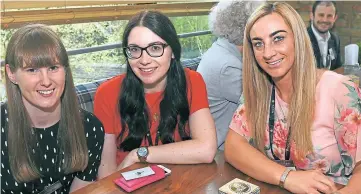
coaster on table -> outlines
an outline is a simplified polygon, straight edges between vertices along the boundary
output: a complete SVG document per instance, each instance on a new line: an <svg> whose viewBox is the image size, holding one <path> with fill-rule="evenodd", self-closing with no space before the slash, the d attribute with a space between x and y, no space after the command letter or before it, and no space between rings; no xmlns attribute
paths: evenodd
<svg viewBox="0 0 361 194"><path fill-rule="evenodd" d="M219 188L219 194L260 194L260 187L256 185L250 183L246 181L241 180L241 179L236 178Z"/></svg>

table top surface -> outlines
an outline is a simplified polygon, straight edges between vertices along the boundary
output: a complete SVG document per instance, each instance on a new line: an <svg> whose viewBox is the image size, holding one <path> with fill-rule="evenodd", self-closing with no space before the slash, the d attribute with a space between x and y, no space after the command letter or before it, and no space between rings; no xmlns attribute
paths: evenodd
<svg viewBox="0 0 361 194"><path fill-rule="evenodd" d="M213 162L209 164L179 165L169 164L163 164L173 172L171 174L163 179L141 188L131 193L139 194L160 193L175 193L186 194L190 193L195 194L211 194L218 193L219 188L228 182L236 178L252 183L260 187L261 194L288 194L289 192L277 186L258 181L244 174L224 161L224 156L223 152L219 151L216 156ZM123 172L147 166L149 165L146 164L137 163L129 167L121 170L111 175L89 185L73 193L76 194L118 194L127 193L115 184L113 180L121 177L120 172Z"/></svg>

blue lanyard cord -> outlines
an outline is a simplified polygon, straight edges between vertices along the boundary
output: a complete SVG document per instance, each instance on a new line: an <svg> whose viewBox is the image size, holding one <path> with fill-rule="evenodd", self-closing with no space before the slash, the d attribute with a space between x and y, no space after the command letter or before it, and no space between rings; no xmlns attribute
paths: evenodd
<svg viewBox="0 0 361 194"><path fill-rule="evenodd" d="M275 160L281 160L274 154L272 145L273 144L274 126L275 118L274 120L275 110L275 87L273 84L272 89L271 99L270 106L269 123L269 130L270 146L271 152ZM290 127L289 129L286 144L285 156L285 160L289 160L290 158L290 145L289 141L290 137L290 132L291 134Z"/></svg>

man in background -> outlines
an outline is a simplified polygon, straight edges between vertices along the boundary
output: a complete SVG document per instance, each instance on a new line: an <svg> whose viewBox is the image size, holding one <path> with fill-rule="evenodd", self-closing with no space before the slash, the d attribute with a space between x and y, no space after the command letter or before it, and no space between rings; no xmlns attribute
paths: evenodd
<svg viewBox="0 0 361 194"><path fill-rule="evenodd" d="M307 30L309 34L317 62L317 68L325 68L343 74L343 69L341 60L340 49L340 40L338 36L331 31L337 18L336 1L315 1L312 7L312 11L310 14L310 18L311 20L310 25Z"/></svg>

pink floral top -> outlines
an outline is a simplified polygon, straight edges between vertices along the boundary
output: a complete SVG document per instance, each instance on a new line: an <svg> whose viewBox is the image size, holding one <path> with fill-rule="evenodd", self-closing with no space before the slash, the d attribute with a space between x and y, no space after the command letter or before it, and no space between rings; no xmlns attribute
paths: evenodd
<svg viewBox="0 0 361 194"><path fill-rule="evenodd" d="M311 135L315 153L307 155L305 159L296 159L294 147L291 143L291 158L294 162L297 168L305 170L314 169L320 169L337 183L346 185L357 162L360 162L361 158L361 92L359 88L345 76L327 70L322 76L316 88L316 113ZM284 116L288 114L288 104L283 101L276 93L275 108L275 125L273 149L275 155L283 161L285 157L285 150L288 131ZM250 142L252 142L251 132L247 129L243 98L241 98L241 103L234 115L230 124L230 129L245 137ZM268 157L273 159L269 144L269 140L268 125L266 126L265 151Z"/></svg>

